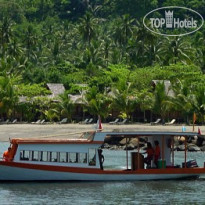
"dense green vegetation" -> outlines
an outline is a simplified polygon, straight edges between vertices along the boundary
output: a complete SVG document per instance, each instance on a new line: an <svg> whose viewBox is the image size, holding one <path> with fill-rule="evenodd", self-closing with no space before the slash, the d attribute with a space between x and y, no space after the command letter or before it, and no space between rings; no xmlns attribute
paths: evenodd
<svg viewBox="0 0 205 205"><path fill-rule="evenodd" d="M171 5L185 6L196 10L205 17L205 2L198 0L181 0L169 1L151 0L147 1L131 0L99 0L91 1L69 0L0 0L0 115L5 118L13 118L17 116L21 120L31 121L39 118L51 121L66 117L72 119L74 110L74 106L67 94L78 94L86 89L83 106L83 113L88 112L94 116L101 115L105 120L111 112L115 116L120 116L131 119L136 118L133 114L136 110L140 110L144 120L151 120L146 115L147 111L166 120L174 117L189 122L192 118L193 113L196 112L198 122L204 122L205 112L205 87L204 83L205 61L205 25L198 31L191 35L180 37L164 37L153 34L144 28L142 21L143 16L149 11L155 8ZM61 95L58 103L46 97L50 92L46 90L45 83L63 83L66 89L65 95ZM151 80L170 80L175 96L166 96L164 85L159 83L154 90L151 84ZM20 103L18 98L23 95L27 97L27 103ZM88 84L87 88L82 88L78 84Z"/></svg>

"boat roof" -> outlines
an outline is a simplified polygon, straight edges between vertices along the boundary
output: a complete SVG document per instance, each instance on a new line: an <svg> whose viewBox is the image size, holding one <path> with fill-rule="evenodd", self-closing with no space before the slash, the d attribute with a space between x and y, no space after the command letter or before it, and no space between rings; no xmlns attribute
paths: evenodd
<svg viewBox="0 0 205 205"><path fill-rule="evenodd" d="M157 131L138 131L134 132L128 131L124 132L124 131L122 132L103 132L101 133L106 133L106 135L111 136L118 136L122 137L123 136L127 138L132 138L138 136L198 136L201 134L194 132L173 132Z"/></svg>
<svg viewBox="0 0 205 205"><path fill-rule="evenodd" d="M38 138L34 139L30 138L14 138L16 139L12 139L11 142L13 144L89 144L93 142L91 140L83 139L42 139Z"/></svg>
<svg viewBox="0 0 205 205"><path fill-rule="evenodd" d="M98 144L103 143L104 139L106 136L119 137L129 138L140 137L152 137L157 136L159 137L168 136L172 137L177 136L199 136L199 134L198 133L190 132L172 132L146 131L139 131L135 132L131 131L127 131L123 132L96 132L93 138L91 139L80 138L70 139L62 138L64 139L58 139L38 138L15 138L11 140L11 143L14 144Z"/></svg>

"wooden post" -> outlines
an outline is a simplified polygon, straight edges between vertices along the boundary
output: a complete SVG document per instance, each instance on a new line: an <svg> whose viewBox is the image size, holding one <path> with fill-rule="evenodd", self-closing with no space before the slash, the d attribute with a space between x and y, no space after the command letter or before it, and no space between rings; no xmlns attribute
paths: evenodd
<svg viewBox="0 0 205 205"><path fill-rule="evenodd" d="M185 168L186 168L187 154L187 136L185 136Z"/></svg>
<svg viewBox="0 0 205 205"><path fill-rule="evenodd" d="M162 168L166 168L163 166L165 165L164 160L164 147L165 147L164 143L165 139L164 141L164 136L162 136Z"/></svg>
<svg viewBox="0 0 205 205"><path fill-rule="evenodd" d="M193 133L195 131L195 127L196 115L194 111L193 116Z"/></svg>
<svg viewBox="0 0 205 205"><path fill-rule="evenodd" d="M162 160L164 160L164 136L162 136Z"/></svg>
<svg viewBox="0 0 205 205"><path fill-rule="evenodd" d="M137 154L138 160L138 166L137 164L139 170L140 168L140 157L139 153L140 149L139 142L139 137L137 137L138 141L138 156Z"/></svg>
<svg viewBox="0 0 205 205"><path fill-rule="evenodd" d="M126 166L128 171L128 152L127 145L128 141L127 140L127 136L126 139Z"/></svg>
<svg viewBox="0 0 205 205"><path fill-rule="evenodd" d="M174 166L174 137L172 137L171 140L171 144L172 158L172 166Z"/></svg>

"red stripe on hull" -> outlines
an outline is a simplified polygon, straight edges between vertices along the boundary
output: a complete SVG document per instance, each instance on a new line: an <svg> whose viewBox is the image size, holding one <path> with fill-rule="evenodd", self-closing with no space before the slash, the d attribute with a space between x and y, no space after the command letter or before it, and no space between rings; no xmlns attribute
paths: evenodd
<svg viewBox="0 0 205 205"><path fill-rule="evenodd" d="M205 174L205 168L176 168L156 169L141 169L133 171L131 170L103 170L96 168L84 168L74 167L56 166L48 165L30 164L24 163L10 162L6 162L2 161L1 160L0 165L12 167L23 168L29 169L50 171L65 172L77 173L92 174Z"/></svg>

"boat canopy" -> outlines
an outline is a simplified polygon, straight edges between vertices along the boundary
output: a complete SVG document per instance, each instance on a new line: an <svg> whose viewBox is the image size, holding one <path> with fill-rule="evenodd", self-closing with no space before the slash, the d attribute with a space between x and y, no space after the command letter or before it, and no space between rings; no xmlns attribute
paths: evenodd
<svg viewBox="0 0 205 205"><path fill-rule="evenodd" d="M145 131L140 131L136 132L106 132L106 134L104 135L111 136L117 136L121 137L123 136L127 138L132 138L138 136L159 136L157 137L162 136L160 137L165 136L174 136L172 137L177 136L202 136L198 133L190 132L161 132Z"/></svg>
<svg viewBox="0 0 205 205"><path fill-rule="evenodd" d="M92 142L92 141L85 139L37 139L21 138L16 138L11 140L11 144L88 144Z"/></svg>

